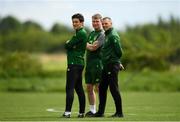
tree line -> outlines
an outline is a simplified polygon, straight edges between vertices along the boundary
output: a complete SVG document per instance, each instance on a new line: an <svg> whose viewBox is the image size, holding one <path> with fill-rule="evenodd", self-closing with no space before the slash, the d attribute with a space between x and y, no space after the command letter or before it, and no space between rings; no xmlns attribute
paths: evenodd
<svg viewBox="0 0 180 122"><path fill-rule="evenodd" d="M150 23L138 25L131 27L132 26L127 26L125 31L119 31L121 39L122 47L124 54L122 58L122 62L128 69L133 70L140 70L144 68L148 68L156 70L163 70L168 69L171 65L175 65L180 63L180 34L179 36L180 28L180 19L170 15L169 20L163 20L160 16L157 23ZM34 21L30 20L23 22L19 21L16 17L11 16L7 16L0 19L0 59L3 59L3 55L10 54L14 52L41 53L54 53L63 51L65 41L69 39L73 34L73 29L67 26L62 23L55 23L49 30L45 30L41 25ZM85 29L89 32L91 30L88 28Z"/></svg>

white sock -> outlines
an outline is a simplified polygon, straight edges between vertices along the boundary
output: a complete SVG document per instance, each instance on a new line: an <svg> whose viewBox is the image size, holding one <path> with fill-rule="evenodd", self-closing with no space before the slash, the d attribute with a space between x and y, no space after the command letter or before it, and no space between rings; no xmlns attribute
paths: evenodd
<svg viewBox="0 0 180 122"><path fill-rule="evenodd" d="M63 114L67 115L71 114L71 112L66 112Z"/></svg>
<svg viewBox="0 0 180 122"><path fill-rule="evenodd" d="M90 105L90 110L93 114L96 113L96 105Z"/></svg>

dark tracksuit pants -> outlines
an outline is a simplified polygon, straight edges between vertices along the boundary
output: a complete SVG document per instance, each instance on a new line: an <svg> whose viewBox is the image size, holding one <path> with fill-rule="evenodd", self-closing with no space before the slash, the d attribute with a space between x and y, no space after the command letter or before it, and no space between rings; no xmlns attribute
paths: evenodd
<svg viewBox="0 0 180 122"><path fill-rule="evenodd" d="M68 65L68 67L66 77L67 81L66 79L66 106L65 111L71 112L71 110L74 98L74 88L78 96L79 104L79 113L84 113L85 111L85 95L82 84L82 73L84 66L78 65Z"/></svg>
<svg viewBox="0 0 180 122"><path fill-rule="evenodd" d="M107 92L108 86L109 86L111 94L114 100L116 109L116 113L122 114L122 102L120 92L118 86L118 73L120 69L118 62L117 64L109 64L106 66L104 68L102 72L102 81L100 82L99 89L99 108L98 112L101 114L104 114L106 102L107 96Z"/></svg>

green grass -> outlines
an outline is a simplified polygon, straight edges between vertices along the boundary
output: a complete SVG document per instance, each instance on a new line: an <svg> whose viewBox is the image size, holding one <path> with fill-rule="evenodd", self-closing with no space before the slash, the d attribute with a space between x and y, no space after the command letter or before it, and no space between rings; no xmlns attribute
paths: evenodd
<svg viewBox="0 0 180 122"><path fill-rule="evenodd" d="M123 118L109 118L110 115L114 113L114 105L111 97L109 93L107 103L105 117L103 118L82 118L80 119L76 117L78 113L78 103L76 94L75 97L72 112L72 118L69 119L58 117L63 114L65 103L65 93L14 93L4 92L6 93L0 92L0 121L6 121L4 120L13 121L13 120L20 121L35 121L37 120L56 121L110 121L147 121L180 121L180 93L175 92L169 93L165 92L161 93L151 92L123 92L122 94L124 114L126 116ZM49 108L53 108L61 112L49 112L45 110ZM88 104L86 107L86 111L88 111Z"/></svg>

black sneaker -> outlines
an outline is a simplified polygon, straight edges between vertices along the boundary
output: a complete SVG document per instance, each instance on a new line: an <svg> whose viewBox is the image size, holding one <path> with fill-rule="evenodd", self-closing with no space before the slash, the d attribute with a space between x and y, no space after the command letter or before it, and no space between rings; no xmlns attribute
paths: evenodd
<svg viewBox="0 0 180 122"><path fill-rule="evenodd" d="M88 112L84 115L87 117L93 117L94 115L95 114L91 112L91 111Z"/></svg>
<svg viewBox="0 0 180 122"><path fill-rule="evenodd" d="M65 113L61 116L65 118L70 118L71 116L71 114L65 115Z"/></svg>
<svg viewBox="0 0 180 122"><path fill-rule="evenodd" d="M104 114L100 113L101 112L96 112L93 117L104 117Z"/></svg>
<svg viewBox="0 0 180 122"><path fill-rule="evenodd" d="M78 118L84 118L84 113L79 113L78 116Z"/></svg>
<svg viewBox="0 0 180 122"><path fill-rule="evenodd" d="M117 113L114 114L110 117L117 117L122 118L123 116L123 114Z"/></svg>

